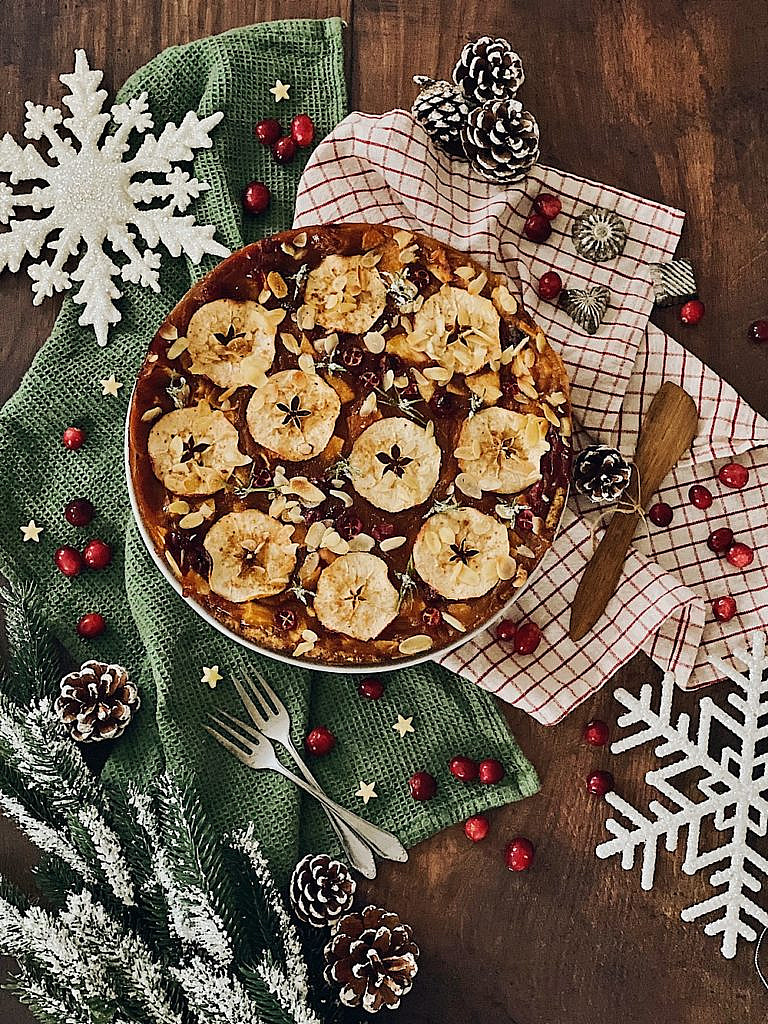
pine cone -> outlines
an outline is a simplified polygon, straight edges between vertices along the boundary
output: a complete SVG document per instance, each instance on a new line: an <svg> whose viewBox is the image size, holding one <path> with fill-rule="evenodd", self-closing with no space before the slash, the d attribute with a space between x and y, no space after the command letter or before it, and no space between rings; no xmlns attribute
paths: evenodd
<svg viewBox="0 0 768 1024"><path fill-rule="evenodd" d="M113 739L121 735L140 706L140 700L137 688L129 679L127 670L118 665L109 665L93 660L84 662L80 669L69 674L62 679L60 685L61 694L55 702L55 711L61 722L67 726L73 739L79 742L94 742Z"/></svg>
<svg viewBox="0 0 768 1024"><path fill-rule="evenodd" d="M346 865L324 854L310 855L304 857L295 867L290 882L290 898L295 914L300 920L317 928L335 924L351 907L356 887L356 883Z"/></svg>
<svg viewBox="0 0 768 1024"><path fill-rule="evenodd" d="M487 103L470 111L467 122L462 132L462 139L466 155L473 166L486 178L504 184L513 184L525 178L539 158L539 128L533 115L523 109L522 104L512 98Z"/></svg>
<svg viewBox="0 0 768 1024"><path fill-rule="evenodd" d="M506 39L484 36L464 46L453 72L453 80L461 89L472 105L514 96L522 85L525 77L521 59Z"/></svg>
<svg viewBox="0 0 768 1024"><path fill-rule="evenodd" d="M414 76L414 82L423 89L416 98L412 106L412 114L423 127L435 144L453 156L463 157L464 153L461 138L461 130L467 119L469 112L469 107L460 89L446 81L436 81L424 76Z"/></svg>
<svg viewBox="0 0 768 1024"><path fill-rule="evenodd" d="M573 469L573 481L577 491L594 502L616 501L624 493L631 479L631 467L618 450L605 445L595 444L582 449L575 458Z"/></svg>
<svg viewBox="0 0 768 1024"><path fill-rule="evenodd" d="M412 941L412 928L400 921L398 915L370 905L360 913L352 913L342 918L333 937L324 949L326 982L340 986L340 1000L346 1006L361 1006L366 1012L374 1013L383 1008L396 1009L399 1005L401 997L410 991L418 966L419 949Z"/></svg>

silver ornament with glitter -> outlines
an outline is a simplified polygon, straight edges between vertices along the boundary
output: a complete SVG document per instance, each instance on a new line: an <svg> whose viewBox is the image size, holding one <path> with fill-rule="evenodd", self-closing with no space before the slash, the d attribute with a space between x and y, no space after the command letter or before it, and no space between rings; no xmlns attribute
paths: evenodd
<svg viewBox="0 0 768 1024"><path fill-rule="evenodd" d="M626 490L631 478L631 466L618 450L605 445L595 444L582 449L576 456L573 465L573 481L576 491L595 503L616 502Z"/></svg>
<svg viewBox="0 0 768 1024"><path fill-rule="evenodd" d="M575 217L571 231L574 247L579 255L595 263L603 262L617 258L623 252L627 237L627 230L624 221L614 212L609 209L594 207Z"/></svg>
<svg viewBox="0 0 768 1024"><path fill-rule="evenodd" d="M697 287L692 264L688 260L680 259L659 263L649 264L649 271L654 291L655 306L665 307L684 302L697 297Z"/></svg>
<svg viewBox="0 0 768 1024"><path fill-rule="evenodd" d="M421 89L412 106L411 111L415 119L421 124L436 146L453 156L462 158L464 154L460 131L466 122L469 112L469 106L461 90L447 81L437 81L425 76L417 75L412 79Z"/></svg>
<svg viewBox="0 0 768 1024"><path fill-rule="evenodd" d="M561 292L559 303L575 323L582 327L587 334L594 335L597 331L601 324L611 300L611 290L605 286L596 286L588 289L567 289Z"/></svg>

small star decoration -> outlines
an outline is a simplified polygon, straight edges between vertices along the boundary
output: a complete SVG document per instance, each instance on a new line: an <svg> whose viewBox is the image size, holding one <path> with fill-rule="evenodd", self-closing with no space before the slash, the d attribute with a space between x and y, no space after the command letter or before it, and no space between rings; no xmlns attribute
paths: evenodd
<svg viewBox="0 0 768 1024"><path fill-rule="evenodd" d="M414 733L415 731L412 725L413 716L406 718L399 714L398 715L398 720L392 727L403 739L407 733Z"/></svg>
<svg viewBox="0 0 768 1024"><path fill-rule="evenodd" d="M375 784L366 784L361 779L359 789L356 791L355 796L362 798L365 805L373 798L377 798L378 794L375 791Z"/></svg>
<svg viewBox="0 0 768 1024"><path fill-rule="evenodd" d="M40 534L43 532L43 528L36 525L34 519L31 519L26 526L21 526L20 528L23 535L23 542L34 541L32 542L39 543Z"/></svg>
<svg viewBox="0 0 768 1024"><path fill-rule="evenodd" d="M100 380L100 382L102 389L102 396L108 396L117 397L119 390L123 387L123 383L116 380L114 373L112 373L108 378Z"/></svg>
<svg viewBox="0 0 768 1024"><path fill-rule="evenodd" d="M274 96L275 102L279 103L280 101L289 99L289 91L291 87L290 84L286 84L277 79L274 86L269 91Z"/></svg>
<svg viewBox="0 0 768 1024"><path fill-rule="evenodd" d="M202 671L201 682L208 684L210 688L214 689L219 681L223 678L222 674L219 671L219 665L214 665L210 667L203 667Z"/></svg>

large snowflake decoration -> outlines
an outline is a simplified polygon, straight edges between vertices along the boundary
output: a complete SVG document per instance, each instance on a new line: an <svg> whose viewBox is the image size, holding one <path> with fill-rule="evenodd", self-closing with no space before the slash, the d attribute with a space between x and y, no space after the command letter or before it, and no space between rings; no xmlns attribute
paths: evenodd
<svg viewBox="0 0 768 1024"><path fill-rule="evenodd" d="M188 112L178 127L169 122L158 137L148 132L153 126L146 94L103 111L107 92L98 88L103 72L90 69L84 50L76 50L74 73L60 75L61 82L71 90L62 100L72 113L65 118L60 109L27 102L24 136L30 140L47 140L49 164L32 144L21 147L8 133L0 141L0 172L10 176L10 183L43 180L45 186L35 185L26 193L15 193L8 183L0 180L0 223L11 226L0 234L0 268L17 272L26 254L37 260L45 245L54 254L50 261L42 259L28 266L36 306L55 292L68 290L74 282L83 282L73 300L85 306L78 323L93 326L99 345L106 344L109 327L121 319L114 301L122 296L115 279L159 290L160 255L154 250L161 243L174 258L184 253L197 265L206 253L225 257L229 250L213 240L214 227L196 225L193 216L179 216L208 186L172 164L191 160L195 149L211 147L210 131L223 117L221 111L200 120L194 112ZM132 131L144 136L134 157L125 160ZM35 213L50 211L41 218L14 219L17 210L25 208ZM112 254L128 257L119 268L104 247L107 242ZM144 244L141 251L136 244L137 233ZM111 120L115 130L104 137ZM66 269L77 257L75 269Z"/></svg>
<svg viewBox="0 0 768 1024"><path fill-rule="evenodd" d="M643 685L638 698L621 688L614 695L628 710L617 720L620 727L643 726L639 731L614 743L611 748L615 754L658 740L655 753L660 759L678 755L677 759L646 774L646 781L668 802L650 801L647 815L613 792L605 800L629 823L629 827L610 817L605 828L615 837L597 846L596 855L603 859L620 853L625 870L633 867L637 854L642 851L641 887L652 889L659 843L664 838L667 851L676 851L681 832L687 831L683 869L688 875L724 863L708 877L709 884L717 891L710 897L681 911L685 922L715 914L703 929L707 935L722 934L721 955L734 958L739 937L752 942L758 937L749 920L768 927L768 914L751 896L761 890L763 877L768 877L768 860L755 850L756 841L766 836L768 821L768 669L764 634L755 634L751 651L736 648L733 656L747 667L746 675L716 657L709 658L714 667L739 688L728 695L729 708L721 708L708 697L702 698L695 733L688 714L673 715L674 676L665 674L658 711L652 710L652 685ZM709 818L717 832L729 834L722 843L703 851L700 831ZM702 799L690 799L682 790L682 776L695 770L702 776L695 786ZM713 726L734 738L719 749L711 734Z"/></svg>

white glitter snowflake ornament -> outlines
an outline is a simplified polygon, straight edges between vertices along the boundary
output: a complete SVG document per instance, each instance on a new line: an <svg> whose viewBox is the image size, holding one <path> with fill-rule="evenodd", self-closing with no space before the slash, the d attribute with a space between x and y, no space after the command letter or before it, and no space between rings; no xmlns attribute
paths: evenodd
<svg viewBox="0 0 768 1024"><path fill-rule="evenodd" d="M49 164L32 144L22 147L7 133L0 141L0 172L10 176L10 183L43 180L25 193L15 192L7 182L0 182L0 224L11 226L0 234L0 268L16 272L27 254L36 261L45 245L54 257L29 264L34 304L81 281L73 300L84 307L78 323L93 326L99 345L106 345L109 327L122 318L114 302L122 296L115 279L159 291L160 243L176 258L184 252L195 265L207 254L225 257L229 251L213 239L214 227L196 225L193 215L179 216L208 186L172 164L191 160L195 149L211 147L210 132L223 116L220 111L200 120L194 112L188 112L178 127L169 122L158 137L150 133L153 123L145 94L104 111L107 92L98 88L103 72L90 69L84 50L76 50L74 73L59 76L70 92L62 100L72 113L64 118L61 109L26 102L25 139L47 141ZM144 136L134 157L126 159L132 131ZM44 217L15 220L16 211L25 208ZM128 258L118 266L112 259L119 254ZM111 120L115 132L104 135ZM143 251L136 244L137 236L143 243Z"/></svg>
<svg viewBox="0 0 768 1024"><path fill-rule="evenodd" d="M698 727L693 731L688 714L673 715L674 676L665 674L658 711L652 710L653 686L644 684L638 698L621 688L614 695L628 711L617 720L620 727L643 725L639 731L612 744L611 751L617 754L649 742L658 742L654 754L664 759L677 755L676 759L646 774L646 781L665 801L650 800L647 814L612 792L605 799L629 825L610 817L604 824L613 837L596 848L598 858L620 854L623 868L633 868L637 854L642 853L641 886L648 891L653 886L659 842L664 839L667 851L676 851L681 832L687 833L682 870L689 875L721 864L707 879L715 894L681 911L684 922L710 917L703 931L708 935L722 935L721 955L734 958L739 937L752 943L758 936L751 922L768 927L768 911L754 900L768 875L768 860L757 848L764 849L768 825L768 660L763 633L754 635L751 651L736 648L733 656L747 667L746 675L717 658L709 658L722 676L733 681L739 690L728 695L728 708L719 707L708 696L700 700ZM695 772L699 780L693 785L684 786L683 775ZM728 733L728 742L718 743L712 735L713 725L717 734ZM701 842L702 829L708 836L714 826L712 841ZM719 844L712 844L721 832L727 834Z"/></svg>

